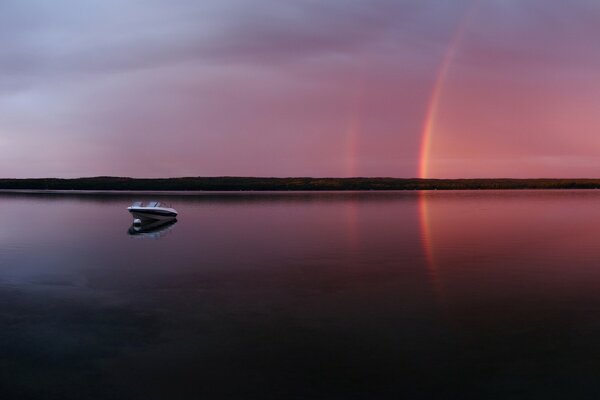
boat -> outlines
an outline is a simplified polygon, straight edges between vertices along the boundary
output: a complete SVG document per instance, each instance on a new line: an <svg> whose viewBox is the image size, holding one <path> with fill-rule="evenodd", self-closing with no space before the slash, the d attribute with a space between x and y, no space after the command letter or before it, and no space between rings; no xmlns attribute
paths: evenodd
<svg viewBox="0 0 600 400"><path fill-rule="evenodd" d="M175 219L179 213L174 209L157 201L151 201L144 205L142 202L136 202L131 205L128 210L138 222L139 223L153 221L165 221Z"/></svg>

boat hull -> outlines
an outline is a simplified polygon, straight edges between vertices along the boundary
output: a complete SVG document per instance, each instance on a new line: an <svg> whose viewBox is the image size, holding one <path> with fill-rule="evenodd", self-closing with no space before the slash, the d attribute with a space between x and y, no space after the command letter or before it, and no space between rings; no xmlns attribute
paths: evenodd
<svg viewBox="0 0 600 400"><path fill-rule="evenodd" d="M129 211L134 217L143 221L165 221L175 219L177 216L177 212L161 209L157 210L145 209L129 209Z"/></svg>

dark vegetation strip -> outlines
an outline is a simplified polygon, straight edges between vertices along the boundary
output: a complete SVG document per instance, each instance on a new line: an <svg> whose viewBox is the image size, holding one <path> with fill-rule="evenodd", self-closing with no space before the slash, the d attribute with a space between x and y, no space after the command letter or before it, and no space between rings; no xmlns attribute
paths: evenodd
<svg viewBox="0 0 600 400"><path fill-rule="evenodd" d="M93 177L89 178L65 179L48 178L42 179L0 179L0 189L9 190L148 190L181 191L231 191L244 190L267 191L301 190L451 190L484 189L593 189L600 188L600 179L414 179L392 178L264 178L242 177L191 177L160 179L146 179L115 177Z"/></svg>

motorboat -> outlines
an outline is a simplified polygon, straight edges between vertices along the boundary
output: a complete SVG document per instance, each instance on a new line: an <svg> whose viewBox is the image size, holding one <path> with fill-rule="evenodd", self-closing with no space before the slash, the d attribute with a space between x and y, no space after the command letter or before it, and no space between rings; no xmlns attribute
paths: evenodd
<svg viewBox="0 0 600 400"><path fill-rule="evenodd" d="M165 221L175 219L179 213L175 209L157 201L151 201L146 204L142 202L135 202L127 209L133 216L139 223L153 221Z"/></svg>

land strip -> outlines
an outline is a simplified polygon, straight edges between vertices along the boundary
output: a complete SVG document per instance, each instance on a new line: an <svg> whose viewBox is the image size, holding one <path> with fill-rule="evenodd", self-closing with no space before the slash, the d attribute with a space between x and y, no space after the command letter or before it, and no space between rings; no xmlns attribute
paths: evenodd
<svg viewBox="0 0 600 400"><path fill-rule="evenodd" d="M407 178L312 178L308 177L290 178L226 177L191 177L156 179L117 177L90 177L71 179L45 178L41 179L0 179L0 190L78 190L175 191L314 191L351 190L469 190L486 189L491 190L508 189L600 189L600 179L429 179Z"/></svg>

